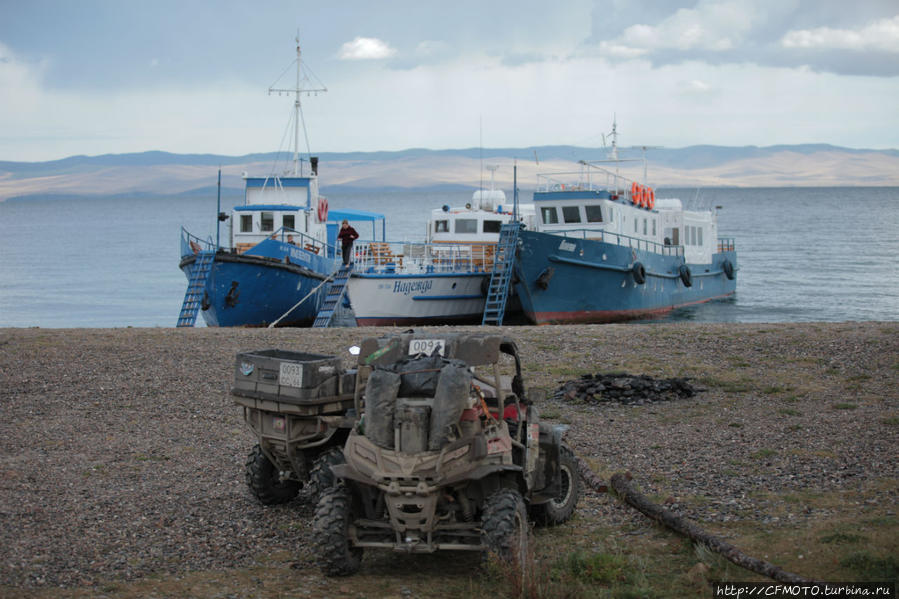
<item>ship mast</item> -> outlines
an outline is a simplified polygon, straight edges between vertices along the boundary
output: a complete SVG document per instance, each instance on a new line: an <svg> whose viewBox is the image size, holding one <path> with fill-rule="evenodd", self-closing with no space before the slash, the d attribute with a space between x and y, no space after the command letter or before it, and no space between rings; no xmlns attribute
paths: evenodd
<svg viewBox="0 0 899 599"><path fill-rule="evenodd" d="M296 86L292 89L282 89L270 87L268 91L269 95L276 93L295 93L294 112L294 176L298 176L302 175L299 154L299 133L300 125L302 122L304 138L306 142L307 152L309 151L308 134L307 134L301 108L301 95L305 93L308 95L327 92L327 88L323 86L319 88L306 88L302 87L303 83L308 82L308 77L304 77L302 72L301 49L299 41L299 36L295 37L296 45Z"/></svg>

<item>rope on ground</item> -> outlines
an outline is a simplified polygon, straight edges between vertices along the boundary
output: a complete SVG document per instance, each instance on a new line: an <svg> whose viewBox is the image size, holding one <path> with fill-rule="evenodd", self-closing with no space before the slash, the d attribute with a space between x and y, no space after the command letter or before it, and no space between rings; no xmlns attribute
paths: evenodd
<svg viewBox="0 0 899 599"><path fill-rule="evenodd" d="M747 555L731 544L702 530L702 529L654 503L636 490L630 483L632 475L620 472L613 475L610 480L611 487L619 498L651 519L696 542L701 543L738 566L780 582L791 584L807 584L815 582L787 571L768 562ZM608 492L609 487L590 467L580 456L574 456L581 479L596 492Z"/></svg>

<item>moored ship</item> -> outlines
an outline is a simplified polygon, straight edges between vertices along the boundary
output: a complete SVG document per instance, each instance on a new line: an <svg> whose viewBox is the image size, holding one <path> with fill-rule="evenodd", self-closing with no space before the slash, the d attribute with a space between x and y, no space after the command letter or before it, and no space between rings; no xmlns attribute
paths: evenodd
<svg viewBox="0 0 899 599"><path fill-rule="evenodd" d="M536 230L517 231L516 271L517 280L514 286L526 318L534 323L600 323L654 317L679 307L731 296L736 291L737 259L734 239L718 237L717 212L713 210L687 211L679 198L655 199L655 189L593 163L582 162L579 172L542 175L534 199L537 215ZM618 162L616 145L613 140L612 162Z"/></svg>
<svg viewBox="0 0 899 599"><path fill-rule="evenodd" d="M297 39L296 54L297 81L294 89L269 89L270 93L295 93L293 167L280 174L258 177L244 175L245 195L243 204L234 207L229 215L219 211L218 220L229 220L229 233L225 245L217 239L202 239L182 229L180 266L189 281L177 326L192 326L200 313L208 326L305 326L313 323L327 295L341 264L340 251L335 244L339 220L381 222L383 239L383 215L361 211L329 211L328 200L318 192L318 158L310 156L306 165L299 155L299 125L302 121L300 98L302 94L327 91L308 87L303 71L300 46ZM376 239L377 231L373 223L371 239Z"/></svg>

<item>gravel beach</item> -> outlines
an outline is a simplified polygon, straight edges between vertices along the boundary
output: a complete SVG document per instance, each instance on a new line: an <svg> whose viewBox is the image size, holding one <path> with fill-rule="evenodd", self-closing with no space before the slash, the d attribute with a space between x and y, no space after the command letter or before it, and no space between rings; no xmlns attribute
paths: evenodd
<svg viewBox="0 0 899 599"><path fill-rule="evenodd" d="M340 355L350 364L346 347L390 329L75 329L49 330L0 328L0 594L13 597L19 589L92 587L103 582L254 566L273 554L288 555L294 568L313 568L307 542L313 508L298 501L285 506L263 507L250 496L243 479L243 461L255 442L229 394L236 352L276 347ZM620 470L630 470L643 488L676 512L721 532L732 522L753 521L765 526L817 522L862 509L894 518L899 486L899 323L720 324L660 323L643 325L563 326L502 328L519 341L528 385L547 390L539 405L547 418L570 425L568 443L604 477ZM562 382L584 375L615 370L658 377L687 377L704 390L693 397L635 405L565 401L550 398ZM643 518L607 496L586 493L578 510L613 526L631 524ZM852 502L808 505L784 500L793 492L832 493L853 492Z"/></svg>

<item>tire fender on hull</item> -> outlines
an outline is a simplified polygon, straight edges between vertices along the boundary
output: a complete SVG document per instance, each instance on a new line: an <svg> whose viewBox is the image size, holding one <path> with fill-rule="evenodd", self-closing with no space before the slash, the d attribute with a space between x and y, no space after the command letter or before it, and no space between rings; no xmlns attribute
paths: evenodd
<svg viewBox="0 0 899 599"><path fill-rule="evenodd" d="M635 282L640 285L644 284L646 279L646 272L644 267L641 262L637 261L632 265L631 272Z"/></svg>
<svg viewBox="0 0 899 599"><path fill-rule="evenodd" d="M685 287L692 287L692 274L688 266L682 264L679 269L679 276Z"/></svg>
<svg viewBox="0 0 899 599"><path fill-rule="evenodd" d="M733 264L729 259L725 259L722 265L722 269L725 275L728 280L733 280L735 277L735 270Z"/></svg>

